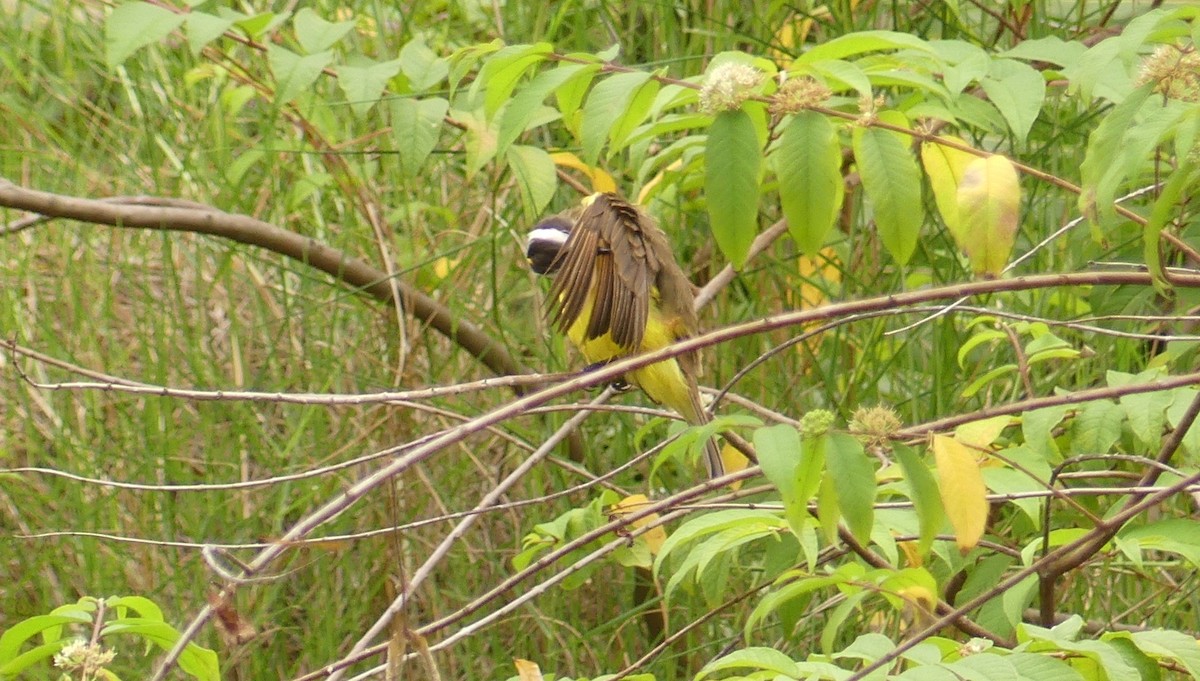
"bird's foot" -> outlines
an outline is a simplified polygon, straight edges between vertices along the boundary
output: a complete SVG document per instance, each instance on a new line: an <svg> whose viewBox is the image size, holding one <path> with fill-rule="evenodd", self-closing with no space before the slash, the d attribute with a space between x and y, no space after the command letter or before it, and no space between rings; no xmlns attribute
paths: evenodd
<svg viewBox="0 0 1200 681"><path fill-rule="evenodd" d="M627 392L633 389L632 385L622 377L613 381L609 384L611 388L618 392ZM581 372L585 373L593 371L603 368L618 358L610 358L610 359L594 363L586 366Z"/></svg>

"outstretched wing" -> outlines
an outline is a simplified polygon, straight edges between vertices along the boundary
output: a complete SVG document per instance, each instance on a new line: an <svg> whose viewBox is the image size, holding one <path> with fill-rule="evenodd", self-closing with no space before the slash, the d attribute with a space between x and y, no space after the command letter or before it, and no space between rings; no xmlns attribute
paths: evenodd
<svg viewBox="0 0 1200 681"><path fill-rule="evenodd" d="M595 293L585 338L591 340L610 333L614 343L628 351L640 347L648 318L651 292L661 267L654 238L666 241L660 231L632 205L611 194L600 194L582 212L561 252L556 276L550 292L552 321L564 332L574 324L582 313L588 296Z"/></svg>

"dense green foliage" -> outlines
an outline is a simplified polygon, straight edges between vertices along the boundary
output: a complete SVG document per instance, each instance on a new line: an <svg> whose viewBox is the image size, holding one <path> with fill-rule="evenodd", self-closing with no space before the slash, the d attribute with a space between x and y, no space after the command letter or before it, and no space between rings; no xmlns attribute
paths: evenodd
<svg viewBox="0 0 1200 681"><path fill-rule="evenodd" d="M640 3L309 3L255 13L212 3L10 1L0 7L0 56L0 195L4 404L0 417L0 673L42 674L75 635L118 649L107 668L122 678L147 677L158 652L189 641L178 666L192 676L229 678L298 678L367 648L355 674L392 660L425 677L507 678L520 657L559 677L861 678L879 667L901 679L1200 678L1196 622L1200 524L1193 519L1200 458L1195 340L1200 172L1200 11L1184 2L1149 11L1132 2L834 3ZM537 218L605 188L636 198L660 221L705 300L704 384L725 390L708 432L731 430L751 442L759 464L712 486L693 485L702 428L681 434L634 392L589 415L569 445L538 449L596 388L617 379L627 364L606 366L558 386L497 382L434 393L377 394L470 383L493 376L580 368L542 318L545 287L525 268L522 238ZM209 606L213 623L179 636Z"/></svg>

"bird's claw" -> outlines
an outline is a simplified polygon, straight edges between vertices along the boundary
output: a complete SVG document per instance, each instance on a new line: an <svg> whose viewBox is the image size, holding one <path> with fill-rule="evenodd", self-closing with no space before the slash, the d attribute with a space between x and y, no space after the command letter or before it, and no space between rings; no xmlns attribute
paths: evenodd
<svg viewBox="0 0 1200 681"><path fill-rule="evenodd" d="M622 377L616 379L609 384L611 388L618 392L627 392L633 389L632 385ZM581 373L586 373L600 369L615 361L619 358L610 358L610 359L594 363L586 366Z"/></svg>

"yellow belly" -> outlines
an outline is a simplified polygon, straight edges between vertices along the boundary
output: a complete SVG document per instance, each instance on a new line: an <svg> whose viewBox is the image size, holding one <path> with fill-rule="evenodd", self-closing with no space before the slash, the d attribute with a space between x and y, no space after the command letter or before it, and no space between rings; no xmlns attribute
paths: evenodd
<svg viewBox="0 0 1200 681"><path fill-rule="evenodd" d="M595 339L585 340L586 331L592 312L592 296L589 296L574 324L568 329L567 336L579 349L590 365L633 354L661 349L677 340L656 306L652 305L649 311L647 324L640 347L633 353L618 346L607 333ZM626 380L642 389L651 399L680 413L687 420L694 423L699 418L689 383L676 360L672 358L636 370L626 374Z"/></svg>

